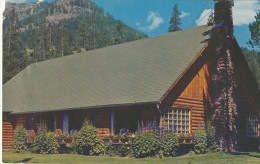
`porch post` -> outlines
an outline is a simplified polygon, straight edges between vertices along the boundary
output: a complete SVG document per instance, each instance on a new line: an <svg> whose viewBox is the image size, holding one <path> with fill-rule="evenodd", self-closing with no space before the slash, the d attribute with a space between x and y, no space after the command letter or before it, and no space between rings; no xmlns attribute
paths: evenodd
<svg viewBox="0 0 260 164"><path fill-rule="evenodd" d="M63 134L68 134L69 126L69 116L68 112L67 112L63 114Z"/></svg>
<svg viewBox="0 0 260 164"><path fill-rule="evenodd" d="M54 132L56 135L56 131L57 125L56 124L57 120L56 119L56 114L54 117Z"/></svg>
<svg viewBox="0 0 260 164"><path fill-rule="evenodd" d="M111 134L114 134L114 110L112 110L111 113Z"/></svg>
<svg viewBox="0 0 260 164"><path fill-rule="evenodd" d="M162 134L162 114L160 114L160 119L159 128L160 126L159 130L160 128L160 134Z"/></svg>

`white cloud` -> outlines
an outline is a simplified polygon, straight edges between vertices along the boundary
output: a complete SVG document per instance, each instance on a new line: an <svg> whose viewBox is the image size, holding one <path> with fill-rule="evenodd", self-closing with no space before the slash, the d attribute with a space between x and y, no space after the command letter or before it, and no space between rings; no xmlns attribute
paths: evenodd
<svg viewBox="0 0 260 164"><path fill-rule="evenodd" d="M233 13L233 21L234 25L240 26L243 25L247 25L255 20L254 16L255 18L256 13L260 11L260 5L258 0L235 0L234 3L234 5L232 9ZM196 22L198 26L207 24L207 21L210 14L207 14L213 9L207 9L203 11L200 17Z"/></svg>
<svg viewBox="0 0 260 164"><path fill-rule="evenodd" d="M257 14L255 13L260 11L260 6L259 1L255 0L250 0L245 1L239 0L235 0L233 10L233 19L234 25L238 25L239 26L243 25L247 25L255 20L254 16L256 15Z"/></svg>
<svg viewBox="0 0 260 164"><path fill-rule="evenodd" d="M39 3L43 2L45 0L38 0Z"/></svg>
<svg viewBox="0 0 260 164"><path fill-rule="evenodd" d="M164 23L164 21L162 17L160 16L158 12L154 12L150 11L148 16L147 19L148 24L150 22L152 23L148 26L140 27L140 30L145 31L151 31L159 27L160 24Z"/></svg>
<svg viewBox="0 0 260 164"><path fill-rule="evenodd" d="M208 13L213 12L213 9L207 9L205 10L204 10L200 16L200 18L196 20L196 24L199 26L207 24L208 19L210 14Z"/></svg>
<svg viewBox="0 0 260 164"><path fill-rule="evenodd" d="M186 13L182 11L180 17L181 18L183 18L190 15L190 13Z"/></svg>
<svg viewBox="0 0 260 164"><path fill-rule="evenodd" d="M136 26L139 26L140 24L140 22L136 22Z"/></svg>

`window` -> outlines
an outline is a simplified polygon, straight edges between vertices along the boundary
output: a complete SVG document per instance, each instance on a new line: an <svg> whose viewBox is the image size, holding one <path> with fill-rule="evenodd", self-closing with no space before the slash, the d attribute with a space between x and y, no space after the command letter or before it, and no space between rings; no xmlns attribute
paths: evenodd
<svg viewBox="0 0 260 164"><path fill-rule="evenodd" d="M189 114L190 116L190 111L187 109L168 109L165 114L165 131L172 131L178 133L184 132L185 133L189 133L190 131L190 119Z"/></svg>
<svg viewBox="0 0 260 164"><path fill-rule="evenodd" d="M247 117L247 128L246 135L249 137L258 137L258 117L256 116L251 116Z"/></svg>

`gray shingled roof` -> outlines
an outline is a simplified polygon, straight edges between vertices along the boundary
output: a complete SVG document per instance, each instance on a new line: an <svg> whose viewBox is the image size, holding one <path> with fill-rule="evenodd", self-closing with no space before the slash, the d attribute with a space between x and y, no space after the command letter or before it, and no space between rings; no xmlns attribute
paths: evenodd
<svg viewBox="0 0 260 164"><path fill-rule="evenodd" d="M37 63L31 64L3 86L3 109L15 113L32 112L71 109L123 104L158 102L161 98L195 58L205 45L209 36L203 34L212 28L208 26L201 26L194 28L171 33L151 38L144 39L77 54Z"/></svg>

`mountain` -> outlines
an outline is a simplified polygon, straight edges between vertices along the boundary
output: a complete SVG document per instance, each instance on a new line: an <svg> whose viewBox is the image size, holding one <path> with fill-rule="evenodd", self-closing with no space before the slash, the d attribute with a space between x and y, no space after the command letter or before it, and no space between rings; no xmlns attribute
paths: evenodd
<svg viewBox="0 0 260 164"><path fill-rule="evenodd" d="M3 53L4 61L4 82L6 82L30 63L37 62L73 54L81 51L85 51L121 43L143 38L148 36L128 26L121 21L113 18L113 16L108 13L104 13L104 10L89 0L57 0L53 2L16 3L6 3L6 8L4 12L3 35L3 41L4 49ZM12 46L17 47L24 52L10 52ZM13 62L17 62L19 66L12 66ZM25 54L23 57L16 54ZM23 2L34 1L32 0L27 0ZM17 41L12 40L14 37ZM13 45L7 44L9 43L13 43Z"/></svg>

